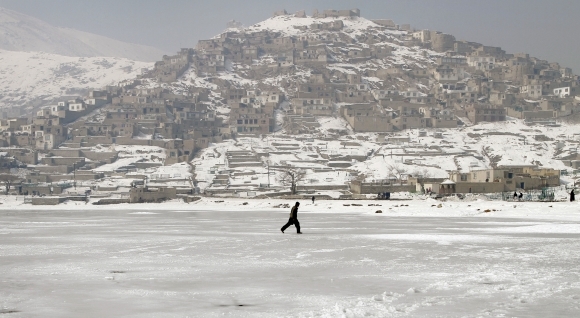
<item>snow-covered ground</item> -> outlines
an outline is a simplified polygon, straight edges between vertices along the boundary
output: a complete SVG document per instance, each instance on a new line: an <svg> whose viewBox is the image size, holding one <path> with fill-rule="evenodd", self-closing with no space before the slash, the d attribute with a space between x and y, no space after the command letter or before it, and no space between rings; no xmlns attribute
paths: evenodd
<svg viewBox="0 0 580 318"><path fill-rule="evenodd" d="M35 99L42 99L51 100L58 97L78 94L78 90L99 89L107 85L114 85L121 81L134 78L142 73L143 69L149 69L153 68L153 63L135 61L122 58L106 57L72 57L40 52L21 52L0 50L0 104L17 105L23 105Z"/></svg>
<svg viewBox="0 0 580 318"><path fill-rule="evenodd" d="M274 206L292 202L277 200L222 200L205 198L193 204L178 203L112 206L98 209L73 203L55 208L16 206L2 198L5 204L0 207L0 312L12 317L218 317L538 317L579 317L580 311L580 216L578 203L521 203L517 202L408 200L390 201L303 201L299 213L303 235L296 235L293 226L283 234L278 230L286 221L289 209Z"/></svg>

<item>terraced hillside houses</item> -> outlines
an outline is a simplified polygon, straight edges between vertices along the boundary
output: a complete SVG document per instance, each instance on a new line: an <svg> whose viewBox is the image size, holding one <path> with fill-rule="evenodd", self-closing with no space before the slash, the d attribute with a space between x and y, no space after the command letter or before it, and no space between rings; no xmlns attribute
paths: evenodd
<svg viewBox="0 0 580 318"><path fill-rule="evenodd" d="M456 40L454 36L431 30L416 30L405 24L397 24L390 20L369 20L362 18L359 9L314 11L310 17L303 11L292 14L282 10L269 19L249 27L229 22L227 30L211 39L199 41L194 48L184 48L172 56L163 56L153 69L135 78L41 109L27 117L7 119L0 122L0 147L19 149L41 159L18 160L16 166L29 169L30 183L54 182L58 180L70 180L70 174L82 169L84 178L98 180L112 174L98 169L122 159L116 146L147 146L147 159L110 168L121 177L128 177L129 173L145 174L141 169L179 164L187 165L206 148L225 141L285 134L293 138L316 133L323 118L340 119L348 125L347 134L363 133L400 135L412 130L436 130L457 129L518 118L528 124L549 124L580 112L579 78L568 68L524 54L508 53L498 47ZM189 184L193 190L197 186L190 166ZM94 147L108 149L97 155ZM15 157L12 153L6 152L5 157Z"/></svg>

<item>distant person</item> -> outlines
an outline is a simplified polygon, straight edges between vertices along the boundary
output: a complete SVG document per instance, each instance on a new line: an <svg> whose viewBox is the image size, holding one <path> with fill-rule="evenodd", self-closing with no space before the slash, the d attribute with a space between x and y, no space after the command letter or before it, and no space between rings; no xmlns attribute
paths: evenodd
<svg viewBox="0 0 580 318"><path fill-rule="evenodd" d="M523 199L523 194L524 193L520 192L518 198L520 201Z"/></svg>
<svg viewBox="0 0 580 318"><path fill-rule="evenodd" d="M513 198L515 201L518 196L517 192L515 191L514 190Z"/></svg>
<svg viewBox="0 0 580 318"><path fill-rule="evenodd" d="M574 189L572 189L572 191L570 193L570 202L574 202L575 200L575 196Z"/></svg>
<svg viewBox="0 0 580 318"><path fill-rule="evenodd" d="M312 202L314 205L315 200L315 196L312 196Z"/></svg>
<svg viewBox="0 0 580 318"><path fill-rule="evenodd" d="M298 208L300 204L299 202L296 202L294 207L292 207L290 214L290 216L288 222L280 229L283 234L285 230L292 225L296 225L295 226L297 230L297 234L303 234L300 230L300 224L297 218Z"/></svg>

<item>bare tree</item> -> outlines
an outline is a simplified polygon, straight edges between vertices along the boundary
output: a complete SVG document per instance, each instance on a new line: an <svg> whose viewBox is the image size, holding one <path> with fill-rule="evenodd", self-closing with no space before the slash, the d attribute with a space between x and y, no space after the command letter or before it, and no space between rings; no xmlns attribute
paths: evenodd
<svg viewBox="0 0 580 318"><path fill-rule="evenodd" d="M422 179L431 178L432 175L428 168L424 168L422 169L418 169L413 172L413 174L417 176Z"/></svg>
<svg viewBox="0 0 580 318"><path fill-rule="evenodd" d="M276 180L286 186L290 186L292 194L296 194L297 190L297 183L304 179L306 174L304 170L297 168L286 168L281 170L276 177Z"/></svg>
<svg viewBox="0 0 580 318"><path fill-rule="evenodd" d="M10 174L0 174L0 182L3 182L5 186L6 191L5 194L8 194L10 190L13 183L21 179L19 176Z"/></svg>
<svg viewBox="0 0 580 318"><path fill-rule="evenodd" d="M399 181L402 186L404 178L407 175L408 169L402 165L398 164L387 164L387 168L392 175Z"/></svg>
<svg viewBox="0 0 580 318"><path fill-rule="evenodd" d="M424 185L425 179L431 178L432 176L431 172L426 168L419 169L421 168L414 170L413 174L418 178L417 181L421 186L422 192L425 193L426 191Z"/></svg>
<svg viewBox="0 0 580 318"><path fill-rule="evenodd" d="M5 186L6 192L4 193L8 194L12 186L15 182L24 180L25 179L27 174L28 174L28 170L23 168L10 168L9 173L7 172L0 173L0 182L3 182Z"/></svg>

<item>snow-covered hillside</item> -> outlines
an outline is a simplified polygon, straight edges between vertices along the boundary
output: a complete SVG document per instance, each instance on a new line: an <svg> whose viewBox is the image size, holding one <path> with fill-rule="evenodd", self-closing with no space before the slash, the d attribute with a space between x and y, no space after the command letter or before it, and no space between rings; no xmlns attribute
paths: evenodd
<svg viewBox="0 0 580 318"><path fill-rule="evenodd" d="M102 36L70 29L58 28L38 19L10 10L0 7L0 49L15 51L38 52L45 52L68 56L94 57L99 56L121 57L141 61L154 61L159 59L165 54L162 50L148 46L123 42Z"/></svg>
<svg viewBox="0 0 580 318"><path fill-rule="evenodd" d="M40 99L50 100L57 97L70 94L83 89L100 88L107 85L115 84L120 81L134 78L145 69L151 68L154 63L144 62L139 62L122 58L84 57L71 57L47 53L31 52L17 52L0 50L0 106L13 105L23 105L33 100Z"/></svg>
<svg viewBox="0 0 580 318"><path fill-rule="evenodd" d="M375 133L364 133L336 135L332 131L340 130L348 131L348 125L344 119L329 117L318 119L320 126L315 134L302 134L297 138L280 132L261 138L244 137L215 144L203 150L200 157L193 160L197 179L202 189L220 188L220 184L215 182L216 172L227 170L230 172L229 185L244 188L260 184L269 184L273 187L285 187L274 177L268 178L268 164L272 167L289 165L303 170L306 174L300 185L321 187L342 186L363 174L370 183L397 179L395 168L408 174L442 178L449 177L449 171L467 172L491 168L493 159L499 165L537 165L543 167L569 171L570 175L561 177L563 185L573 183L576 178L572 173L573 169L564 165L561 159L576 152L578 136L577 126L564 124L558 127L528 126L518 119L497 123L487 123L475 126L444 130L432 129L405 131L388 135L384 141ZM255 155L257 161L264 161L263 166L228 167L228 153L237 151ZM333 167L338 161L329 161L327 156L347 158L351 156L359 158L352 161L342 160L342 168ZM316 191L335 197L340 196L340 191L320 191ZM257 156L269 152L268 160Z"/></svg>

